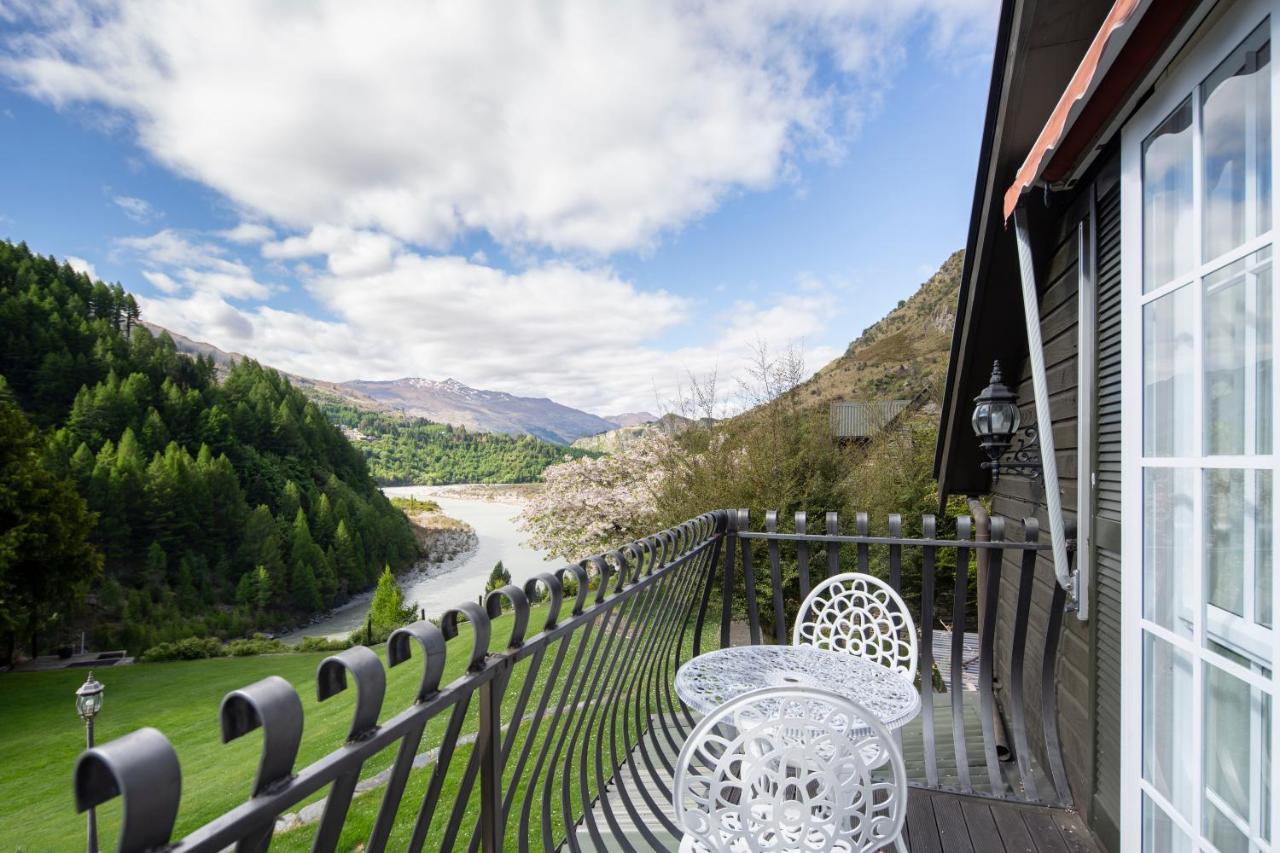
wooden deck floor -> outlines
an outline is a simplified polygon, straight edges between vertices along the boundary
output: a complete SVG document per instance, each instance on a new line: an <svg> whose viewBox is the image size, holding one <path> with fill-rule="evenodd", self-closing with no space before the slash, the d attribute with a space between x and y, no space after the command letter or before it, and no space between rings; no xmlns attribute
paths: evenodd
<svg viewBox="0 0 1280 853"><path fill-rule="evenodd" d="M913 785L909 790L905 836L911 853L1101 853L1078 814L1067 810L943 792ZM665 798L654 793L670 789L671 779L662 762L648 763L637 758L633 767L623 766L607 787L605 798L609 801L612 820L606 816L603 804L599 799L592 808L591 821L599 835L595 835L581 822L575 830L575 840L581 850L628 850L677 849L680 840L664 828L664 820L654 813L656 809L669 810ZM657 745L669 763L675 761L675 745L683 740L683 731L674 733L672 745L659 738ZM918 746L905 750L908 766L919 763ZM630 815L622 802L623 787L629 794L636 816ZM937 729L944 733L950 725L949 717ZM639 791L648 791L652 805ZM975 767L975 774L986 771Z"/></svg>
<svg viewBox="0 0 1280 853"><path fill-rule="evenodd" d="M1068 811L936 792L912 787L909 794L906 839L910 853L1068 853L1095 853L1099 850L1078 814Z"/></svg>

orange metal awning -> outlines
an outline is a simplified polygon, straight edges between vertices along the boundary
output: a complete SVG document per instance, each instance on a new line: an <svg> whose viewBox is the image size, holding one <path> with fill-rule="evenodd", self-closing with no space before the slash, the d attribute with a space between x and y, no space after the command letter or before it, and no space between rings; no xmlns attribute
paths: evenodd
<svg viewBox="0 0 1280 853"><path fill-rule="evenodd" d="M1150 0L1116 0L1035 142L1004 196L1003 212L1005 221L1012 215L1021 194L1036 183L1091 95L1106 73L1107 68L1119 52L1141 14L1150 4Z"/></svg>

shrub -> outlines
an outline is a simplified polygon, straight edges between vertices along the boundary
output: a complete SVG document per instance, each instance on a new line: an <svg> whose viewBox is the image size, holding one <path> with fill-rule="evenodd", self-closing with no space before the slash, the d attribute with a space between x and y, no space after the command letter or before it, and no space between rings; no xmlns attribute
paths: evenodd
<svg viewBox="0 0 1280 853"><path fill-rule="evenodd" d="M332 652L341 651L350 647L352 643L349 639L331 639L324 637L306 637L293 648L295 652Z"/></svg>
<svg viewBox="0 0 1280 853"><path fill-rule="evenodd" d="M278 640L267 638L260 633L249 639L236 639L227 643L224 651L234 657L251 656L264 654L290 652L291 648Z"/></svg>
<svg viewBox="0 0 1280 853"><path fill-rule="evenodd" d="M226 651L221 642L215 638L204 638L190 637L173 642L163 642L149 648L141 655L140 660L147 662L202 659L226 656Z"/></svg>

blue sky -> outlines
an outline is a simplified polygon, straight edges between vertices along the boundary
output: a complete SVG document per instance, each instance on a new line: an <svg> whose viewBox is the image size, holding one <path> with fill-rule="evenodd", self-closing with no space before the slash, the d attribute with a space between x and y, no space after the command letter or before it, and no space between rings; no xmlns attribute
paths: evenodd
<svg viewBox="0 0 1280 853"><path fill-rule="evenodd" d="M688 375L717 372L728 405L754 345L803 345L809 369L821 367L963 245L983 114L996 5L988 0L906 0L890 9L865 1L601 4L561 0L506 13L497 3L438 6L410 3L282 5L232 2L45 4L0 2L0 235L67 259L142 296L145 318L282 368L325 379L451 376L475 386L550 397L599 412L654 407Z"/></svg>

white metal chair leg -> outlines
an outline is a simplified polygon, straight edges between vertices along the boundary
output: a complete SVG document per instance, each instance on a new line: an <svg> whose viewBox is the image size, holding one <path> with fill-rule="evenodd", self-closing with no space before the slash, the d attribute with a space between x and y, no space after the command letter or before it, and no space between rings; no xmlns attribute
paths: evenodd
<svg viewBox="0 0 1280 853"><path fill-rule="evenodd" d="M903 841L900 835L895 841L895 848L898 853L909 853L908 849Z"/></svg>

